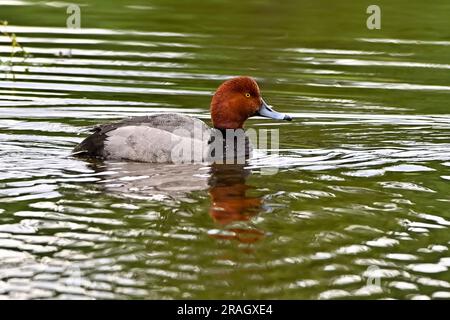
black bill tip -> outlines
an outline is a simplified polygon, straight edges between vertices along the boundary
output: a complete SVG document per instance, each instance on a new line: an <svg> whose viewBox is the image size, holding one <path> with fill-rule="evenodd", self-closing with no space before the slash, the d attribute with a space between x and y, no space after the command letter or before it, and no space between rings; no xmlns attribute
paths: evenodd
<svg viewBox="0 0 450 320"><path fill-rule="evenodd" d="M283 119L283 120L288 121L292 121L292 117L288 115L285 115Z"/></svg>

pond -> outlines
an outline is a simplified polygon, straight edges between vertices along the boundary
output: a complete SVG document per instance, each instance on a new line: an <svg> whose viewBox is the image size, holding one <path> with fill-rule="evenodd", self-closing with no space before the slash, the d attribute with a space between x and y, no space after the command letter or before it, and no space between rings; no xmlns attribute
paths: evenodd
<svg viewBox="0 0 450 320"><path fill-rule="evenodd" d="M283 1L260 0L242 1L148 1L83 1L78 4L81 28L71 28L66 3L24 0L1 1L0 18L9 24L1 27L0 55L0 298L39 299L51 298L146 299L283 299L383 298L406 299L450 298L450 209L450 26L448 1L376 1L381 10L381 30L366 27L368 1ZM87 135L86 128L132 116L166 112L181 112L209 121L209 104L214 91L224 80L237 75L250 75L258 81L266 101L296 119L291 123L254 117L247 122L247 128L279 129L280 144L275 153L260 148L245 165L171 165L108 161L88 161L70 156L72 148ZM13 33L25 52L11 41ZM269 167L271 174L261 174Z"/></svg>

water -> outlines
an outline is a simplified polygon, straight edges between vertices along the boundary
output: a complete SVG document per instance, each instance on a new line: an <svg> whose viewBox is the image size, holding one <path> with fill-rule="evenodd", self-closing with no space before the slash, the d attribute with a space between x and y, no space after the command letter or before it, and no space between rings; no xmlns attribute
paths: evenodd
<svg viewBox="0 0 450 320"><path fill-rule="evenodd" d="M367 3L317 1L305 3L253 0L231 7L229 1L194 2L166 1L91 1L81 5L81 30L67 30L65 3L15 0L0 2L0 18L10 21L6 31L14 34L30 55L24 59L18 49L11 59L10 38L0 37L1 78L0 83L0 298L321 298L450 298L449 247L450 118L449 111L450 30L448 1L434 1L432 5L418 1L378 1L382 11L382 29L371 31L365 27ZM278 156L261 149L245 166L179 166L113 162L85 161L70 157L70 150L86 136L85 127L130 116L165 111L184 112L209 121L208 108L212 92L227 77L244 74L257 78L266 101L297 119L292 123L258 119L248 120L247 128L280 129L280 148ZM276 170L274 175L260 175L261 168Z"/></svg>

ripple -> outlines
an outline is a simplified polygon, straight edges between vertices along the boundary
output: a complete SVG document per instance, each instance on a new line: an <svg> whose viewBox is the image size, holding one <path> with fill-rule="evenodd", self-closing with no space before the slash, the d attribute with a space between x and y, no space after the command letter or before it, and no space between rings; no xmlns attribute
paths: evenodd
<svg viewBox="0 0 450 320"><path fill-rule="evenodd" d="M413 295L412 297L411 295L411 300L431 300L430 297L429 297L425 295Z"/></svg>
<svg viewBox="0 0 450 320"><path fill-rule="evenodd" d="M406 182L402 182L390 181L388 182L383 182L379 183L385 188L398 189L413 191L417 191L433 193L435 192L434 190L412 183Z"/></svg>
<svg viewBox="0 0 450 320"><path fill-rule="evenodd" d="M96 28L81 28L77 29L73 28L57 27L45 27L33 26L31 27L27 26L9 25L5 28L6 27L2 28L10 33L22 34L20 33L32 34L36 33L41 34L73 34L96 35L134 35L143 36L170 37L191 37L200 36L200 35L171 32L149 32L139 31L117 30L106 29Z"/></svg>
<svg viewBox="0 0 450 320"><path fill-rule="evenodd" d="M363 274L364 277L372 279L395 278L397 277L402 273L397 270L393 269L384 269L376 267L374 268L368 268Z"/></svg>
<svg viewBox="0 0 450 320"><path fill-rule="evenodd" d="M446 46L450 45L450 41L435 41L419 40L399 39L377 38L360 38L357 40L367 42L381 43L396 44L404 44L411 45L409 44L426 45L441 45Z"/></svg>
<svg viewBox="0 0 450 320"><path fill-rule="evenodd" d="M403 165L398 165L384 168L385 171L398 172L418 172L435 171L434 169L426 167L427 166L417 165L413 165L401 164Z"/></svg>
<svg viewBox="0 0 450 320"><path fill-rule="evenodd" d="M185 90L177 89L173 89L134 87L126 87L124 86L120 87L101 85L81 85L83 84L73 85L56 82L53 83L49 82L44 83L21 81L23 82L4 81L0 81L0 86L5 88L20 89L49 90L88 92L128 93L141 94L157 94L172 95L176 94L191 95L209 95L211 92L201 91Z"/></svg>
<svg viewBox="0 0 450 320"><path fill-rule="evenodd" d="M418 258L416 255L400 253L390 253L386 255L386 258L395 260L406 261L410 261L417 260Z"/></svg>
<svg viewBox="0 0 450 320"><path fill-rule="evenodd" d="M375 285L366 285L352 292L354 296L368 296L375 295L383 293L383 289L379 286Z"/></svg>
<svg viewBox="0 0 450 320"><path fill-rule="evenodd" d="M443 265L427 263L422 263L424 264L412 264L407 267L413 271L423 273L438 273L443 272L448 270L448 268L447 267Z"/></svg>
<svg viewBox="0 0 450 320"><path fill-rule="evenodd" d="M374 247L390 247L398 245L400 243L398 240L392 239L386 237L382 237L377 239L368 241L365 243L369 246Z"/></svg>
<svg viewBox="0 0 450 320"><path fill-rule="evenodd" d="M319 300L338 299L340 299L351 296L350 295L350 293L348 291L336 289L332 289L321 293L318 297Z"/></svg>
<svg viewBox="0 0 450 320"><path fill-rule="evenodd" d="M361 277L356 275L342 275L332 280L332 284L335 285L346 285L351 284L358 283L362 281Z"/></svg>
<svg viewBox="0 0 450 320"><path fill-rule="evenodd" d="M432 294L432 298L435 299L448 299L446 300L450 299L450 292L448 291L437 291L439 292L435 292Z"/></svg>
<svg viewBox="0 0 450 320"><path fill-rule="evenodd" d="M369 169L365 170L359 170L351 171L343 173L345 175L355 177L367 177L365 178L372 177L380 176L384 175L385 171L386 170L378 169Z"/></svg>
<svg viewBox="0 0 450 320"><path fill-rule="evenodd" d="M367 246L363 245L351 245L349 246L340 248L337 251L338 254L350 254L348 255L356 254L369 251L371 249Z"/></svg>
<svg viewBox="0 0 450 320"><path fill-rule="evenodd" d="M417 290L419 289L418 286L412 283L399 281L393 281L389 283L389 287L390 287L401 290Z"/></svg>
<svg viewBox="0 0 450 320"><path fill-rule="evenodd" d="M446 281L442 280L433 279L431 278L421 277L417 279L416 282L423 285L437 287L446 288L450 288L450 283Z"/></svg>
<svg viewBox="0 0 450 320"><path fill-rule="evenodd" d="M334 81L327 81L321 80L321 83L309 83L308 86L319 87L330 87L353 88L376 89L380 90L384 90L419 91L450 91L450 86L438 85L425 85L409 83L391 83L387 82L365 81L350 81L340 80L338 84Z"/></svg>

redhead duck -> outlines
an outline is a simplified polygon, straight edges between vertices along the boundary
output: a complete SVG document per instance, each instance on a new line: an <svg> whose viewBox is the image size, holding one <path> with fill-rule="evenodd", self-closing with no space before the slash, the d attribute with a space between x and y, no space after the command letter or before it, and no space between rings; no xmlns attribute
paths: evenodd
<svg viewBox="0 0 450 320"><path fill-rule="evenodd" d="M274 119L291 121L292 117L275 111L262 99L258 85L251 77L235 77L221 84L212 98L210 109L213 129L200 120L186 115L172 113L133 117L114 123L97 126L93 128L93 133L75 147L73 151L73 155L109 159L118 159L144 162L173 163L182 160L182 162L201 162L207 158L205 154L211 154L212 141L217 140L217 132L223 134L230 129L242 131L244 123L250 116L261 116ZM245 156L248 157L251 148L246 138ZM190 152L184 152L184 156L189 153L189 159L180 159L181 150ZM225 144L222 152L229 152Z"/></svg>

